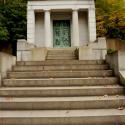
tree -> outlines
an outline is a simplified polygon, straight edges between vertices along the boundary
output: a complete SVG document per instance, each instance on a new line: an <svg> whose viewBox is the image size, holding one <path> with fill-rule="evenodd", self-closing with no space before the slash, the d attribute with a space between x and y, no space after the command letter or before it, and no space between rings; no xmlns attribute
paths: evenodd
<svg viewBox="0 0 125 125"><path fill-rule="evenodd" d="M98 36L106 36L112 38L118 38L125 39L125 1L123 0L96 0L96 7L97 23L97 32Z"/></svg>
<svg viewBox="0 0 125 125"><path fill-rule="evenodd" d="M3 5L2 3L0 6L0 41L1 45L4 41L4 43L8 41L11 43L13 49L13 53L15 56L16 52L16 45L17 39L26 39L26 0L6 0L6 4Z"/></svg>

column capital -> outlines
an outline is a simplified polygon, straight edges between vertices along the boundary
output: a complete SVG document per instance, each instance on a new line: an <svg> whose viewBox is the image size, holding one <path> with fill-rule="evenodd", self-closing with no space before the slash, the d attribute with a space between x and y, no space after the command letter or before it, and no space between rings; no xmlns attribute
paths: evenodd
<svg viewBox="0 0 125 125"><path fill-rule="evenodd" d="M79 11L79 8L73 8L72 11Z"/></svg>
<svg viewBox="0 0 125 125"><path fill-rule="evenodd" d="M50 9L44 9L44 12L50 12L52 10Z"/></svg>

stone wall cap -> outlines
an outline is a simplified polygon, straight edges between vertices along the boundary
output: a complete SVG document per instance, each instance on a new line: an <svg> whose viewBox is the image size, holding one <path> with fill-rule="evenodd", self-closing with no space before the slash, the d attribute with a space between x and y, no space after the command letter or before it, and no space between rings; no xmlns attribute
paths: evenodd
<svg viewBox="0 0 125 125"><path fill-rule="evenodd" d="M26 40L24 39L18 39L17 42L26 42Z"/></svg>

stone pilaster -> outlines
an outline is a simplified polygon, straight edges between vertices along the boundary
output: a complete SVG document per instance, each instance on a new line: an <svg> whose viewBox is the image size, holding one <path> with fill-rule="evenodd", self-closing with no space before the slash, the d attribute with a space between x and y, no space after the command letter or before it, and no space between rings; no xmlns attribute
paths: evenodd
<svg viewBox="0 0 125 125"><path fill-rule="evenodd" d="M79 26L78 13L78 9L74 9L76 10L73 10L72 15L72 31L73 29L72 33L73 37L72 36L73 40L73 44L71 45L75 46L79 46Z"/></svg>
<svg viewBox="0 0 125 125"><path fill-rule="evenodd" d="M88 27L89 31L88 29L89 33L88 31L89 35L89 42L94 42L96 39L96 20L95 13L95 9L96 8L92 7L88 9Z"/></svg>
<svg viewBox="0 0 125 125"><path fill-rule="evenodd" d="M34 44L35 42L35 13L33 9L28 9L27 12L27 42Z"/></svg>
<svg viewBox="0 0 125 125"><path fill-rule="evenodd" d="M44 28L45 32L45 47L52 47L51 34L51 23L50 10L45 10L44 14L45 12L44 21L44 27L45 29Z"/></svg>

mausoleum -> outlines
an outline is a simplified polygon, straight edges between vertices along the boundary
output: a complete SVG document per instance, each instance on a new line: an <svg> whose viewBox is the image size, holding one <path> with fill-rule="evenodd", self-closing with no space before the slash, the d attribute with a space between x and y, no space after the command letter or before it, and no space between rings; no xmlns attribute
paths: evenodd
<svg viewBox="0 0 125 125"><path fill-rule="evenodd" d="M94 42L96 39L96 30L95 11L95 7L94 0L30 0L29 2L28 0L27 19L27 42L35 44L36 46L43 47L67 47L80 46L89 41L90 42Z"/></svg>
<svg viewBox="0 0 125 125"><path fill-rule="evenodd" d="M78 48L79 52L79 59L99 59L104 57L100 57L105 54L103 54L102 50L105 50L106 47L105 40L101 38L101 39L97 40L96 33L96 25L95 8L95 4L94 0L29 0L27 6L27 40L19 40L17 46L17 56L18 60L32 60L33 53L32 55L32 49L37 48L40 52L45 53L45 48L47 49L72 48ZM102 41L104 42L99 42ZM38 53L37 56L39 55Z"/></svg>

